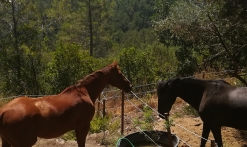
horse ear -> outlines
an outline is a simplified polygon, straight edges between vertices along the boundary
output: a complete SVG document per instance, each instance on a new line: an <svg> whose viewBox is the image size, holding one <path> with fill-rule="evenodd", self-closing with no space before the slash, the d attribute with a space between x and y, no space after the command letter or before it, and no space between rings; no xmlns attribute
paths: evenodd
<svg viewBox="0 0 247 147"><path fill-rule="evenodd" d="M118 65L118 62L116 61L114 61L113 64Z"/></svg>
<svg viewBox="0 0 247 147"><path fill-rule="evenodd" d="M164 87L166 82L164 82L160 80L157 82L157 88L156 86L157 92L161 91Z"/></svg>
<svg viewBox="0 0 247 147"><path fill-rule="evenodd" d="M113 63L108 66L110 70L115 69L119 69L118 63L119 62L115 61Z"/></svg>
<svg viewBox="0 0 247 147"><path fill-rule="evenodd" d="M111 65L113 68L118 67L118 62L116 61L114 61Z"/></svg>
<svg viewBox="0 0 247 147"><path fill-rule="evenodd" d="M157 87L163 85L162 83L164 83L163 79L159 79L156 84L156 88ZM164 86L162 86L162 87L163 87Z"/></svg>

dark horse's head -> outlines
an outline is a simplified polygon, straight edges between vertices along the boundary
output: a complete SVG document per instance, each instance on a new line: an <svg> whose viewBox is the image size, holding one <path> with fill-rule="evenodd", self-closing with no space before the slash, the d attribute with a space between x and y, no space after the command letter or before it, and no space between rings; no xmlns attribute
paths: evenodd
<svg viewBox="0 0 247 147"><path fill-rule="evenodd" d="M174 79L164 82L160 82L157 87L158 103L158 108L159 116L162 118L164 118L164 113L169 113L170 110L175 101L177 96L176 96L175 92L177 84L179 80L180 79Z"/></svg>

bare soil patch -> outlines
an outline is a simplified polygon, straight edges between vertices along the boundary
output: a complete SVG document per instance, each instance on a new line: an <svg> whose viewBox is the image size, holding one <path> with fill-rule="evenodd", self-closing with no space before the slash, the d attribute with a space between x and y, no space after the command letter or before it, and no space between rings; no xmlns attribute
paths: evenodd
<svg viewBox="0 0 247 147"><path fill-rule="evenodd" d="M172 127L171 128L172 133L177 135L181 140L184 140L179 142L179 147L186 147L186 145L183 141L185 141L187 144L193 147L198 147L200 144L200 136L190 133L192 132L197 134L200 135L202 131L202 122L200 118L199 117L195 118L194 118L187 116L186 117L180 118L175 118L174 121L175 122L191 132L189 132L176 125ZM231 128L223 127L222 129L222 133L224 145L226 147L242 147L247 144L246 133L245 135L241 134L241 132L235 129ZM77 145L76 141L65 141L61 139L39 139L37 143L33 146L36 147L77 147ZM98 133L100 134L94 134L88 135L86 145L86 147L112 147L115 145L101 145L99 140L103 137L102 133ZM156 118L159 123L155 127L159 130L164 130L164 120ZM210 142L208 142L206 146L211 147ZM213 137L211 133L209 139L213 139ZM134 131L129 131L128 134L129 134L136 131L132 130Z"/></svg>

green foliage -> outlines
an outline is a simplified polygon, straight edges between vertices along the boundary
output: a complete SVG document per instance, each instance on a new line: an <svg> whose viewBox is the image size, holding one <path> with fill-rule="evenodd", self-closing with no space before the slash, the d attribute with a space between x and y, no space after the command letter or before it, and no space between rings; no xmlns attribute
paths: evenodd
<svg viewBox="0 0 247 147"><path fill-rule="evenodd" d="M149 46L148 46L143 50L139 50L135 48L126 48L122 50L119 54L119 63L121 68L123 72L132 83L133 84L142 84L153 83L157 81L159 78L164 79L171 76L176 66L175 52L175 48L168 49L162 45L160 44L154 44Z"/></svg>
<svg viewBox="0 0 247 147"><path fill-rule="evenodd" d="M176 51L176 56L178 60L178 62L177 75L182 76L190 76L194 74L197 70L198 64L197 65L198 61L197 58L193 56L193 49L191 48L182 47L180 48Z"/></svg>
<svg viewBox="0 0 247 147"><path fill-rule="evenodd" d="M76 140L76 134L74 130L70 131L61 136L61 138L65 140L65 141L70 140Z"/></svg>
<svg viewBox="0 0 247 147"><path fill-rule="evenodd" d="M82 51L80 46L75 44L59 44L56 49L53 56L54 56L53 60L50 61L44 73L47 81L46 80L47 85L43 85L46 86L42 88L44 88L46 92L51 94L60 92L67 87L73 84L77 83L78 80L82 79L87 75L107 65L105 60L101 59L97 59L90 56L88 51L83 50Z"/></svg>
<svg viewBox="0 0 247 147"><path fill-rule="evenodd" d="M154 111L147 106L146 105L143 109L144 120L141 120L138 118L134 120L134 126L140 126L142 130L152 130L154 129L154 125L153 124L155 119L154 118L153 114L152 114L153 112Z"/></svg>
<svg viewBox="0 0 247 147"><path fill-rule="evenodd" d="M74 83L88 74L112 62L113 59L117 59L127 73L134 83L138 84L155 82L161 76L166 76L165 71L173 69L169 66L170 58L174 61L174 55L160 59L156 60L159 55L168 51L158 43L157 36L153 30L151 21L156 12L153 8L156 5L154 1L140 0L126 1L122 0L112 1L102 1L98 0L92 1L81 1L59 1L55 0L49 1L33 1L19 0L21 1L1 2L0 9L0 64L0 70L1 80L0 89L4 95L29 94L54 94L59 92L68 86ZM90 35L89 28L89 8L91 8L92 24L93 29L92 33L94 57L90 57L87 51L84 51L89 48ZM135 71L129 71L128 67L131 65L133 61ZM125 56L128 56L128 61L124 61ZM129 49L136 51L128 51ZM162 62L165 58L166 62ZM163 64L165 66L157 66ZM156 54L157 49L159 50Z"/></svg>
<svg viewBox="0 0 247 147"><path fill-rule="evenodd" d="M116 137L116 134L118 134L119 124L120 126L120 120L114 120L113 122L112 115L110 114L106 115L108 116L102 117L100 115L96 114L93 119L90 123L90 128L89 132L92 133L97 133L104 132L104 134L102 138L98 138L100 141L101 139L101 144L109 145L110 144L115 144L115 143L117 139L120 135L121 134L117 135ZM107 130L109 134L115 134L112 136L108 136L106 139L105 131Z"/></svg>
<svg viewBox="0 0 247 147"><path fill-rule="evenodd" d="M167 129L173 126L175 126L175 125L172 118L169 118L167 122L166 120L164 123L164 127Z"/></svg>
<svg viewBox="0 0 247 147"><path fill-rule="evenodd" d="M233 1L229 0L211 1L207 1L163 0L150 1L144 0L127 0L105 1L98 0L90 1L80 1L76 0L72 1L58 0L46 1L35 1L20 0L16 1L2 1L0 7L0 90L3 95L30 94L53 94L59 92L69 85L74 83L88 74L106 65L114 59L118 60L128 78L135 84L153 83L160 79L165 79L179 75L184 76L191 75L196 72L213 69L217 70L228 69L234 69L233 76L237 77L240 81L245 82L244 78L236 74L239 69L245 69L247 57L246 40L247 33L246 22L246 1L242 0ZM93 43L94 58L89 56L87 51L89 48L91 39ZM91 16L92 32L89 29L89 16ZM91 14L88 13L90 8Z"/></svg>
<svg viewBox="0 0 247 147"><path fill-rule="evenodd" d="M159 34L161 41L166 45L173 45L180 46L179 50L176 54L179 63L178 70L178 74L185 76L195 72L199 72L203 70L213 69L217 70L228 69L235 71L229 75L236 77L247 86L247 82L238 74L238 69L246 69L246 64L242 64L247 62L246 53L246 37L247 29L245 24L246 22L246 1L241 0L237 1L222 1L224 0L216 1L194 1L176 0L170 7L168 15L158 22L156 24L156 30Z"/></svg>
<svg viewBox="0 0 247 147"><path fill-rule="evenodd" d="M79 76L81 76L80 70L82 65L82 63L81 56L79 52L79 47L76 45L70 44L66 44L62 45L58 45L54 54L54 58L52 62L50 64L48 70L49 68L47 75L50 75L49 79L47 80L52 81L53 94L54 91L56 93L64 89L75 82L77 80L79 80Z"/></svg>
<svg viewBox="0 0 247 147"><path fill-rule="evenodd" d="M191 106L190 105L186 105L184 108L184 110L183 110L186 115L191 115L197 117L199 116L198 112Z"/></svg>
<svg viewBox="0 0 247 147"><path fill-rule="evenodd" d="M155 67L155 65L150 57L148 57L147 53L138 51L137 49L133 48L128 48L130 49L125 49L120 53L119 58L119 63L122 70L122 71L133 84L137 84L138 83L140 84L145 83L149 83L153 81L154 81L154 76L155 70L153 70ZM144 76L145 74L145 79L143 78Z"/></svg>
<svg viewBox="0 0 247 147"><path fill-rule="evenodd" d="M108 126L110 129L111 125L110 127L109 125L111 119L111 117L112 116L108 115L104 117L102 117L98 115L96 115L90 123L90 133L98 133L104 131L108 129ZM113 130L115 129L114 127ZM113 126L115 126L114 124Z"/></svg>
<svg viewBox="0 0 247 147"><path fill-rule="evenodd" d="M114 24L116 29L120 28L123 32L125 32L129 30L141 30L142 28L146 28L151 27L151 16L154 15L154 10L153 8L155 3L154 1L140 0L116 0L116 4L114 17L113 19L116 23Z"/></svg>
<svg viewBox="0 0 247 147"><path fill-rule="evenodd" d="M154 125L153 124L155 119L154 118L153 114L153 110L146 106L146 108L145 106L143 110L144 112L144 121L147 123L144 124L144 128L142 129L149 130L153 130L154 129Z"/></svg>

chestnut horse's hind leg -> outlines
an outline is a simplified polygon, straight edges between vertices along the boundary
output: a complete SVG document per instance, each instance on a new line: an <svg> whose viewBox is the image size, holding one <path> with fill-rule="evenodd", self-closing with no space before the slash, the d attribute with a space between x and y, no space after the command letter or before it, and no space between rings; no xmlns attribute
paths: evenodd
<svg viewBox="0 0 247 147"><path fill-rule="evenodd" d="M85 147L86 136L87 136L90 126L90 122L81 126L79 124L76 130L75 129L77 141L78 145L78 147Z"/></svg>

